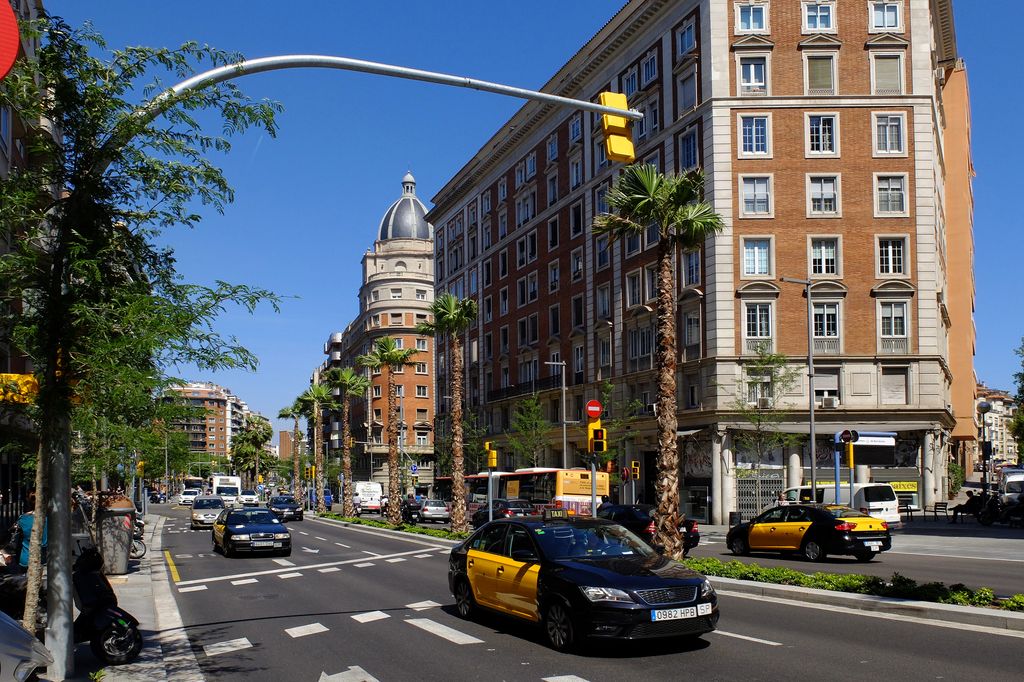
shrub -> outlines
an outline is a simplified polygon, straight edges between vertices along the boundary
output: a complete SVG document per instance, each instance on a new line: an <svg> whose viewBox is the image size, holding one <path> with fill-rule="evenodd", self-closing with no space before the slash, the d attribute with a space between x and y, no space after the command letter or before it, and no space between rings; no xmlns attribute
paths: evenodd
<svg viewBox="0 0 1024 682"><path fill-rule="evenodd" d="M350 524L389 529L452 540L462 540L468 537L469 533L457 533L447 530L432 528L422 528L418 526L402 524L395 526L390 523L357 517L345 517L339 514L325 513L321 517L345 522Z"/></svg>

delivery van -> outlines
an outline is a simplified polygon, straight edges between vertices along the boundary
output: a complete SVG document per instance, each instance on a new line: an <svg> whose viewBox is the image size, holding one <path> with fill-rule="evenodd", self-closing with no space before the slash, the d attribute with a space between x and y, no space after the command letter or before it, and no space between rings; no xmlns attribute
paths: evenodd
<svg viewBox="0 0 1024 682"><path fill-rule="evenodd" d="M894 490L889 483L855 483L853 487L854 497L852 505L850 501L850 484L841 484L838 501L836 498L834 485L818 486L816 502L828 504L843 504L885 521L892 526L900 526L901 520L898 509L899 503ZM785 503L790 504L811 502L811 490L810 485L785 489L784 494Z"/></svg>
<svg viewBox="0 0 1024 682"><path fill-rule="evenodd" d="M360 498L360 513L364 511L370 511L374 513L380 513L381 509L381 499L383 495L382 487L379 482L367 481L355 483L354 491Z"/></svg>

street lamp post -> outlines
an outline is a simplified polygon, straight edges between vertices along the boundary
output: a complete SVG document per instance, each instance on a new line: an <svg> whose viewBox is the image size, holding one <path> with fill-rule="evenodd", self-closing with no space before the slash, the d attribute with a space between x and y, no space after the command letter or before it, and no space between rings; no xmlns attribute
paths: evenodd
<svg viewBox="0 0 1024 682"><path fill-rule="evenodd" d="M982 471L982 492L983 498L987 500L988 496L988 472L991 462L990 451L987 447L987 414L992 410L992 404L988 401L983 400L978 403L976 409L981 418L982 430L982 462L983 466Z"/></svg>
<svg viewBox="0 0 1024 682"><path fill-rule="evenodd" d="M813 342L813 307L811 295L811 280L807 280L787 277L780 277L781 282L799 284L805 286L805 295L807 299L807 331L808 353L808 391L809 429L811 476L811 501L817 500L816 491L816 446L815 413L814 365Z"/></svg>
<svg viewBox="0 0 1024 682"><path fill-rule="evenodd" d="M568 468L567 440L566 383L565 373L566 367L566 363L564 360L556 361L550 361L543 363L549 366L559 366L559 370L561 375L561 411L562 433L562 442L563 446L562 453L562 469Z"/></svg>

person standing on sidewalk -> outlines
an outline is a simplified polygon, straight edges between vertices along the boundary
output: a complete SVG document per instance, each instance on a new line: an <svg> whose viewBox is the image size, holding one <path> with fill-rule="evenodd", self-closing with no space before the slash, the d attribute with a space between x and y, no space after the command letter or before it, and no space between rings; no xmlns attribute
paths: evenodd
<svg viewBox="0 0 1024 682"><path fill-rule="evenodd" d="M34 513L36 497L35 493L29 493L27 500L27 511L20 516L17 522L17 526L21 536L20 549L19 564L23 571L28 569L29 557L31 534L35 519ZM42 551L42 563L46 564L47 530L45 518L41 543Z"/></svg>

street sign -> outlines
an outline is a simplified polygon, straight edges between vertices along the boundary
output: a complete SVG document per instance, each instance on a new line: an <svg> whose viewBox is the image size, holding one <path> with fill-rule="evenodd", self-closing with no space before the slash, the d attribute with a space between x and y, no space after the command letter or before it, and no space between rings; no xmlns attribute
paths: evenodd
<svg viewBox="0 0 1024 682"><path fill-rule="evenodd" d="M0 3L0 81L6 76L12 67L17 57L20 44L20 37L18 23L12 7L9 3Z"/></svg>
<svg viewBox="0 0 1024 682"><path fill-rule="evenodd" d="M410 464L409 470L411 474L416 475L418 472L418 467L416 464L412 464L411 466Z"/></svg>
<svg viewBox="0 0 1024 682"><path fill-rule="evenodd" d="M263 492L265 488L264 485L260 484L256 488L258 492Z"/></svg>
<svg viewBox="0 0 1024 682"><path fill-rule="evenodd" d="M603 407L600 401L596 400L591 400L586 403L585 409L587 416L591 419L599 419L603 411Z"/></svg>

